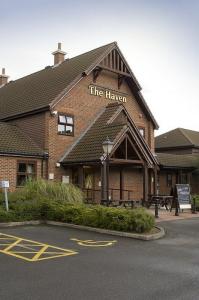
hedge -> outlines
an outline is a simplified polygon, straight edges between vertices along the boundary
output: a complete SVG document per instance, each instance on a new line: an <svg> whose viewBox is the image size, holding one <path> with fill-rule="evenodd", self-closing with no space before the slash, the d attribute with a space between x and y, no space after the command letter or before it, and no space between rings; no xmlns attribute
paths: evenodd
<svg viewBox="0 0 199 300"><path fill-rule="evenodd" d="M0 208L0 222L17 221L35 220L39 219L44 220L50 220L94 227L106 229L141 233L150 231L154 225L154 217L143 208L128 209L124 208L114 208L97 205L90 205L75 203L58 203L55 201L48 200L33 201L28 201L18 202L10 206L11 208L8 213L1 205Z"/></svg>

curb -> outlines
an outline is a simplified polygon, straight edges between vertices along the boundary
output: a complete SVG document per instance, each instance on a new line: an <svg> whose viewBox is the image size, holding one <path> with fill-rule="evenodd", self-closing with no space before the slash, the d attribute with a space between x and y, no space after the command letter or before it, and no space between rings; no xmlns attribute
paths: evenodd
<svg viewBox="0 0 199 300"><path fill-rule="evenodd" d="M97 228L80 225L78 225L67 223L53 221L49 221L37 220L35 221L14 222L2 223L0 223L0 228L13 227L17 226L32 225L36 225L45 224L55 226L65 227L69 228L82 230L104 234L116 236L124 237L142 240L147 241L159 239L165 236L165 232L164 228L159 226L155 226L159 231L159 232L152 234L141 234L135 233L123 232L111 230Z"/></svg>
<svg viewBox="0 0 199 300"><path fill-rule="evenodd" d="M41 220L31 220L31 221L15 222L0 223L0 228L13 227L17 226L30 225L36 225L45 224L45 222Z"/></svg>
<svg viewBox="0 0 199 300"><path fill-rule="evenodd" d="M165 232L164 228L159 226L155 226L159 231L158 233L150 234L141 234L135 233L123 232L98 228L72 224L53 221L46 221L45 224L56 226L66 227L74 229L84 230L98 233L111 235L125 237L143 240L145 241L154 240L162 238L165 234Z"/></svg>

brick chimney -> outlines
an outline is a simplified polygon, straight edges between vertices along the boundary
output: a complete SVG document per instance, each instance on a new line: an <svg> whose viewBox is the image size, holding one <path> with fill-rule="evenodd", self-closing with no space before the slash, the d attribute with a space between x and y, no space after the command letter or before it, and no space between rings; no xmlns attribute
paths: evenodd
<svg viewBox="0 0 199 300"><path fill-rule="evenodd" d="M54 56L54 65L56 65L62 63L65 59L66 52L62 51L61 48L61 43L58 43L58 49L52 53Z"/></svg>
<svg viewBox="0 0 199 300"><path fill-rule="evenodd" d="M2 74L0 74L0 87L3 86L8 83L8 80L9 76L5 75L5 68L2 68Z"/></svg>

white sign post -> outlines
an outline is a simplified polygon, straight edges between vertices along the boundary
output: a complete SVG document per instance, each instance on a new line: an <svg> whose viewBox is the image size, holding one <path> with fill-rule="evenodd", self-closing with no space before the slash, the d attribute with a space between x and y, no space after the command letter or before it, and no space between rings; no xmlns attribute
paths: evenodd
<svg viewBox="0 0 199 300"><path fill-rule="evenodd" d="M0 187L4 189L5 200L6 210L7 211L9 211L8 199L8 195L7 190L9 187L9 181L1 181L0 183Z"/></svg>

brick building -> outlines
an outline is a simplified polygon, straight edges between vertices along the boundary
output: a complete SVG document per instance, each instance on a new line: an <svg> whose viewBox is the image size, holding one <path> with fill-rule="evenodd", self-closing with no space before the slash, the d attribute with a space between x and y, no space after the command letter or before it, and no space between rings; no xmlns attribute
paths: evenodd
<svg viewBox="0 0 199 300"><path fill-rule="evenodd" d="M65 59L65 53L61 49L61 44L58 44L58 48L54 53L54 65L20 79L9 82L4 69L0 78L0 180L10 180L12 190L23 184L27 177L45 178L66 183L70 182L90 191L92 199L99 201L101 197L101 188L104 184L104 176L101 158L103 154L102 143L108 137L113 143L113 148L109 160L109 194L111 198L120 199L130 198L137 199L147 199L148 193L154 193L157 179L158 162L154 152L154 131L158 126L140 91L141 87L116 43L114 42L69 59Z"/></svg>
<svg viewBox="0 0 199 300"><path fill-rule="evenodd" d="M199 132L181 128L177 128L161 135L156 137L155 142L155 147L159 164L160 169L159 174L159 190L161 194L169 194L174 185L178 183L187 183L191 185L191 190L193 194L199 194Z"/></svg>

